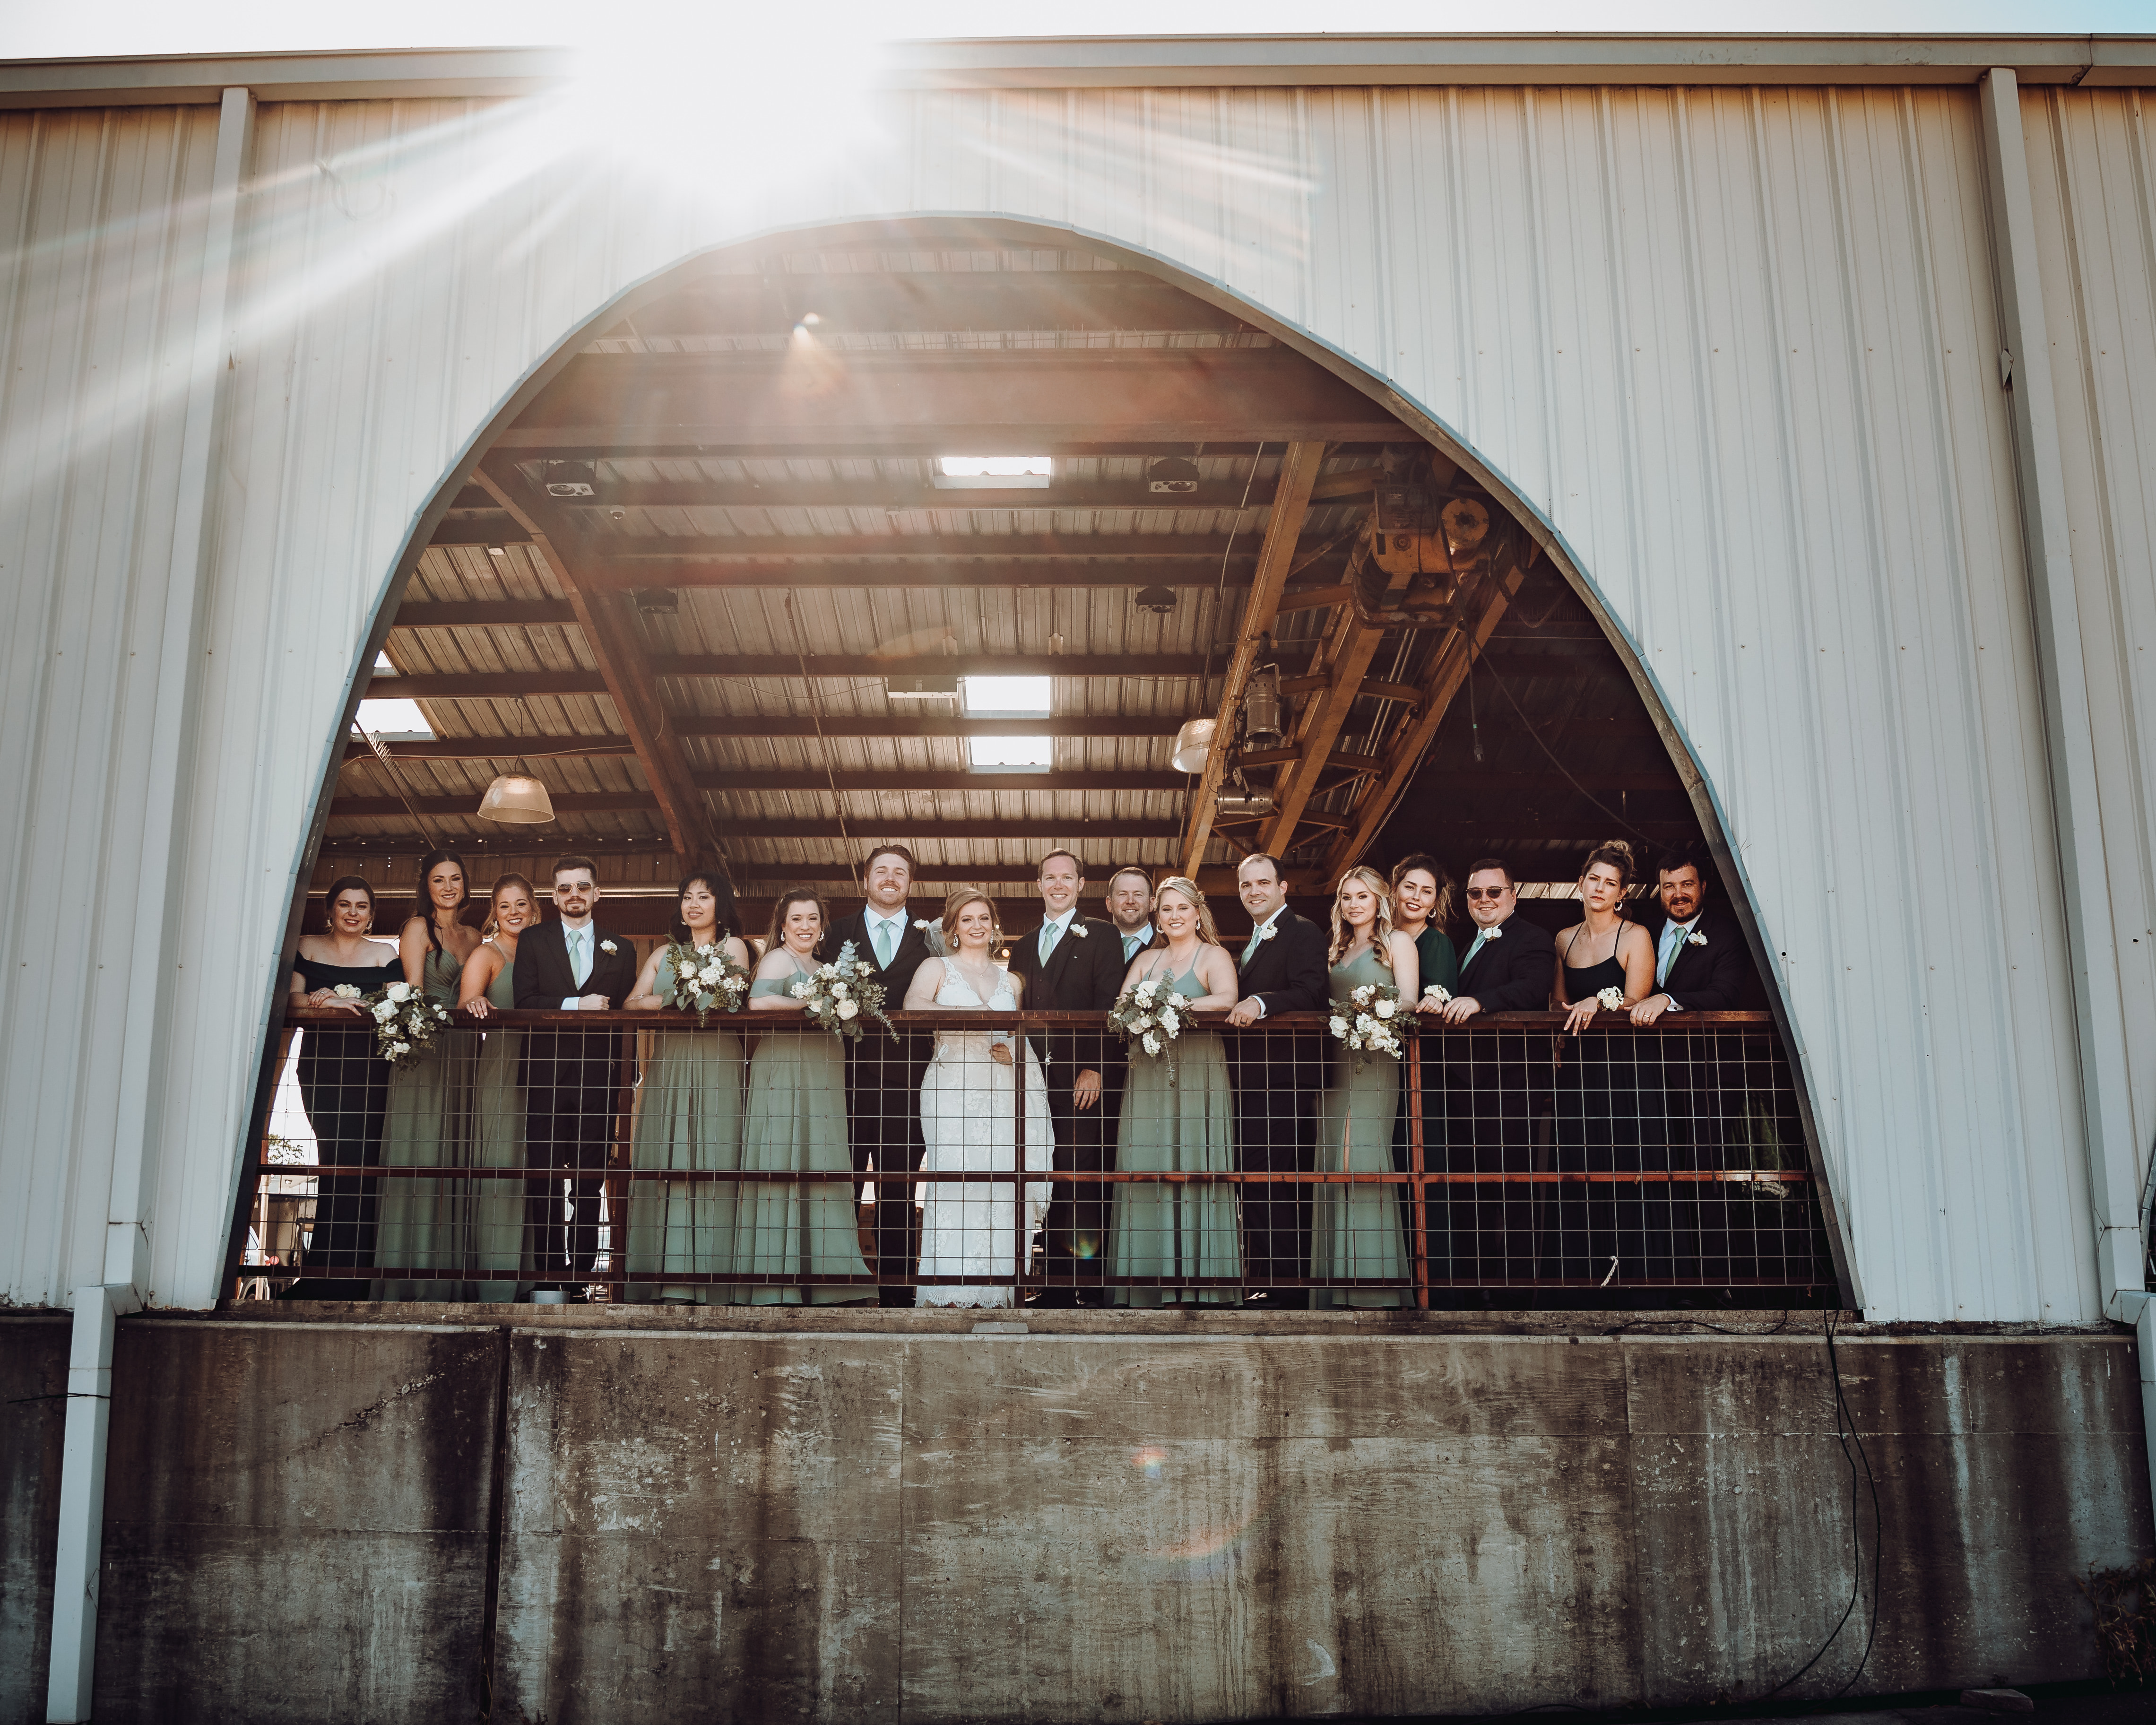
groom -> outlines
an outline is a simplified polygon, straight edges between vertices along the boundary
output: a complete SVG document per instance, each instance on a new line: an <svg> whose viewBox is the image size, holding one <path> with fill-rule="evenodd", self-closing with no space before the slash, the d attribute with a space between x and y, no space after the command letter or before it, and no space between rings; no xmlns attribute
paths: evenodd
<svg viewBox="0 0 2156 1725"><path fill-rule="evenodd" d="M854 1168L862 1173L872 1161L877 1173L875 1210L880 1306L912 1307L919 1247L918 1221L911 1181L885 1175L918 1170L926 1153L920 1122L919 1090L933 1038L904 1033L897 1046L886 1036L870 1033L844 1045L850 1139ZM915 859L904 845L887 844L872 849L863 871L865 902L859 912L836 920L816 949L819 963L830 963L850 941L857 958L870 964L886 991L886 1010L900 1009L915 972L931 953L925 935L907 913Z"/></svg>
<svg viewBox="0 0 2156 1725"><path fill-rule="evenodd" d="M519 1076L526 1098L526 1237L542 1287L555 1278L576 1299L593 1276L598 1247L599 1199L610 1149L620 1081L620 1031L608 1025L589 1029L536 1027L525 1032ZM552 867L553 896L561 919L527 930L521 939L513 972L515 1004L521 1010L604 1011L621 1005L633 989L639 964L629 939L610 934L593 919L599 894L591 860L568 855ZM572 1201L565 1242L562 1219L563 1176L572 1181Z"/></svg>

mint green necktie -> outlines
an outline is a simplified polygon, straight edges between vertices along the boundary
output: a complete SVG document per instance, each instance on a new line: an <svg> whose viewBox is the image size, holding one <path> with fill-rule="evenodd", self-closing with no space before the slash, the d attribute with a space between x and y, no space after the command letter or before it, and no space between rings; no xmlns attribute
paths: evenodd
<svg viewBox="0 0 2156 1725"><path fill-rule="evenodd" d="M893 953L891 925L888 920L879 920L872 935L880 968L888 968Z"/></svg>
<svg viewBox="0 0 2156 1725"><path fill-rule="evenodd" d="M1242 952L1240 963L1245 967L1260 944L1265 925L1261 925L1254 930Z"/></svg>
<svg viewBox="0 0 2156 1725"><path fill-rule="evenodd" d="M572 932L570 953L573 978L580 988L588 978L591 968L587 955L587 943L591 932L587 928Z"/></svg>
<svg viewBox="0 0 2156 1725"><path fill-rule="evenodd" d="M1061 931L1060 926L1052 922L1044 923L1038 942L1040 959L1045 963L1052 953L1060 940Z"/></svg>

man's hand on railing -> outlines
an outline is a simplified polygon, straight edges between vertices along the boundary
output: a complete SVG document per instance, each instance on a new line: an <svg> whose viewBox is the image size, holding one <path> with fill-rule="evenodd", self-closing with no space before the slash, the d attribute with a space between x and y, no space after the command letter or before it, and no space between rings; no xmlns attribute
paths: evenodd
<svg viewBox="0 0 2156 1725"><path fill-rule="evenodd" d="M1460 1025L1483 1010L1479 1000L1471 996L1457 996L1444 1004L1441 1012L1442 1019L1446 1024Z"/></svg>
<svg viewBox="0 0 2156 1725"><path fill-rule="evenodd" d="M1666 1013L1673 1009L1675 1003L1667 993L1658 993L1649 996L1635 1004L1630 1012L1630 1021L1635 1025L1642 1027L1652 1026Z"/></svg>

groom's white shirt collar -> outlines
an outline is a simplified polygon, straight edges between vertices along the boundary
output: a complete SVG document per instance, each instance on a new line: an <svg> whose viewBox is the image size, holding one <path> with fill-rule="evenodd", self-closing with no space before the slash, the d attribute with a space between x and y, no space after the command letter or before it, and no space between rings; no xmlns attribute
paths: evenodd
<svg viewBox="0 0 2156 1725"><path fill-rule="evenodd" d="M1059 915L1045 917L1044 926L1055 927L1060 933L1067 932L1068 926L1075 916L1077 907L1075 906Z"/></svg>

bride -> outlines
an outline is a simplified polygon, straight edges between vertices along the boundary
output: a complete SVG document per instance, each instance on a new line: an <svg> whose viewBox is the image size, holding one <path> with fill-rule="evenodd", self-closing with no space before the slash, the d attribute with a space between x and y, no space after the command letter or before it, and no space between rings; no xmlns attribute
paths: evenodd
<svg viewBox="0 0 2156 1725"><path fill-rule="evenodd" d="M1014 1050L1024 1050L1024 1167L1045 1173L1052 1165L1052 1135L1045 1086L1024 1040L1008 1031L940 1030L921 1087L925 1173L1016 1172ZM993 1307L1013 1305L1019 1240L1040 1229L1047 1208L1050 1188L1045 1180L1024 1183L1026 1221L1022 1231L1014 1206L1014 1182L923 1181L921 1277L965 1276L976 1281L921 1286L920 1304ZM992 901L978 890L962 889L948 896L941 925L947 952L919 965L903 1002L906 1011L1014 1011L1019 1008L1024 981L998 967L989 956L1001 940Z"/></svg>

